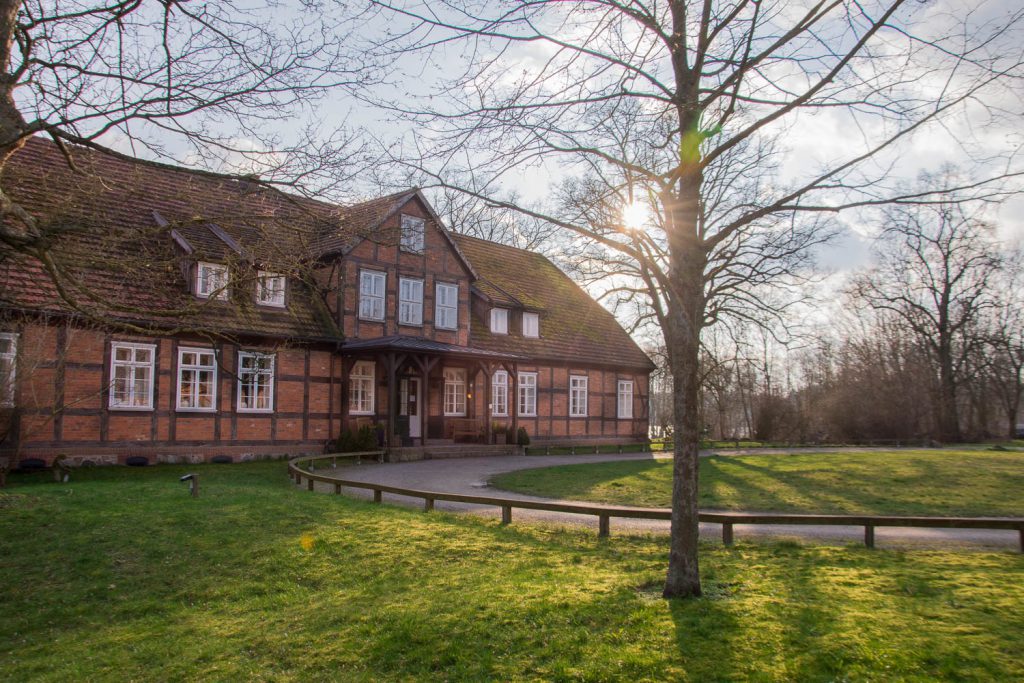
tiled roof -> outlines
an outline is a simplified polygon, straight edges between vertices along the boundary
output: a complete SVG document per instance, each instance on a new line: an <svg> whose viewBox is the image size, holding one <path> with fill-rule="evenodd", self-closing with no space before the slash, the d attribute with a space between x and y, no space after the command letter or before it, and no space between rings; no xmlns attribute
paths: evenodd
<svg viewBox="0 0 1024 683"><path fill-rule="evenodd" d="M472 322L470 344L475 347L527 356L533 358L585 364L589 362L652 369L653 365L650 360L610 313L599 304L547 258L539 254L455 233L454 239L474 266L481 278L523 303L526 308L540 311L540 339L523 338L516 329L509 335L491 335L487 322L474 318Z"/></svg>
<svg viewBox="0 0 1024 683"><path fill-rule="evenodd" d="M264 334L268 336L322 339L333 336L330 320L311 292L291 279L286 310L255 306L252 277L245 280L249 287L236 293L232 302L205 302L190 296L183 266L193 258L232 263L244 273L253 274L252 266L294 273L299 260L312 252L310 246L329 225L338 225L339 208L238 180L72 147L77 172L71 170L54 143L32 137L7 165L4 178L11 195L54 233L54 257L72 277L68 290L97 314L116 319L165 328ZM20 309L69 310L39 262L23 258L5 258L0 265L0 302ZM184 311L179 319L160 313L173 310ZM194 250L189 259L184 259L183 242ZM177 247L169 232L178 232ZM255 258L256 264L246 263L243 257Z"/></svg>
<svg viewBox="0 0 1024 683"><path fill-rule="evenodd" d="M349 206L343 210L341 222L336 226L328 226L318 238L315 247L318 254L345 253L355 246L364 237L376 235L380 224L396 212L411 198L416 194L417 190L407 190ZM391 238L397 241L397 234Z"/></svg>

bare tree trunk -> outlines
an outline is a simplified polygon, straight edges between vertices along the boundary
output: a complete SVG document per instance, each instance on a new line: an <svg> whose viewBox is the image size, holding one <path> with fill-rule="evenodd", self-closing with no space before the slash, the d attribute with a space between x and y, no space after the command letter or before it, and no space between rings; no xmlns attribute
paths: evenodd
<svg viewBox="0 0 1024 683"><path fill-rule="evenodd" d="M962 439L957 408L957 384L953 367L952 352L948 341L944 340L939 343L939 367L940 373L939 420L938 427L939 439L944 442L958 442Z"/></svg>
<svg viewBox="0 0 1024 683"><path fill-rule="evenodd" d="M669 563L664 594L666 598L701 596L698 560L699 523L698 516L698 452L701 432L698 406L700 398L700 337L705 309L704 292L705 248L698 236L698 217L700 174L695 168L679 182L680 192L678 198L672 198L672 229L668 238L673 259L669 274L677 295L669 298L665 329L669 362L675 380L673 396L674 441L673 490Z"/></svg>

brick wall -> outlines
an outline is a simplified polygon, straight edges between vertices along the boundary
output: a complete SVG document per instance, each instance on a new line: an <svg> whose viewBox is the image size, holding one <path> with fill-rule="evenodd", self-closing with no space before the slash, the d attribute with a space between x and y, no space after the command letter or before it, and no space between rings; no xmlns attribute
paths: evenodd
<svg viewBox="0 0 1024 683"><path fill-rule="evenodd" d="M341 363L330 350L283 344L272 340L255 340L242 346L223 343L215 345L200 339L165 339L140 337L65 325L26 323L20 328L17 394L18 428L3 446L6 454L17 448L21 458L38 458L48 461L59 454L101 462L124 462L127 457L142 455L151 461L186 461L228 455L235 459L318 452L327 440L337 437L340 427L337 417L341 399ZM109 407L111 343L119 341L156 345L153 408L144 410L126 410ZM179 345L215 349L218 360L216 412L184 412L177 409L177 367ZM238 410L237 357L239 349L271 353L275 355L274 410L270 413L251 413Z"/></svg>

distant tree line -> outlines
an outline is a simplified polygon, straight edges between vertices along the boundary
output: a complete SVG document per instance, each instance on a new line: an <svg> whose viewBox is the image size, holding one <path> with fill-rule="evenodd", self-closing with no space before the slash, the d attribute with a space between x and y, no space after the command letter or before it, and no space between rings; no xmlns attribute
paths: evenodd
<svg viewBox="0 0 1024 683"><path fill-rule="evenodd" d="M818 324L814 333L802 335L798 344L782 344L766 329L709 341L702 355L703 388L700 409L706 436L715 439L751 439L776 442L959 441L1012 437L1021 419L1024 368L1024 254L994 237L992 228L963 205L940 204L891 208L884 213L884 228L876 241L874 265L855 274L838 296L835 316ZM652 426L658 436L667 424L661 393L671 377L654 383L652 398Z"/></svg>

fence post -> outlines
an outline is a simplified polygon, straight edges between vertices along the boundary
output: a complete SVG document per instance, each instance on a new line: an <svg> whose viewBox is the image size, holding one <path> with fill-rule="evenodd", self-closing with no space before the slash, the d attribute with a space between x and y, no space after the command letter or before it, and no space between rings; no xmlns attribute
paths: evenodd
<svg viewBox="0 0 1024 683"><path fill-rule="evenodd" d="M336 494L340 494L341 492L341 488L342 488L340 483L335 483L334 486L334 493Z"/></svg>
<svg viewBox="0 0 1024 683"><path fill-rule="evenodd" d="M868 548L875 548L875 527L872 525L865 525L865 546Z"/></svg>
<svg viewBox="0 0 1024 683"><path fill-rule="evenodd" d="M730 522L722 522L722 538L724 546L729 546L733 545L733 524Z"/></svg>
<svg viewBox="0 0 1024 683"><path fill-rule="evenodd" d="M607 538L610 534L610 519L609 515L605 514L601 514L599 517L599 538Z"/></svg>
<svg viewBox="0 0 1024 683"><path fill-rule="evenodd" d="M382 503L382 491L379 489L373 489L373 503Z"/></svg>
<svg viewBox="0 0 1024 683"><path fill-rule="evenodd" d="M297 486L301 485L302 481L302 479L301 474L297 471L296 470L295 477L295 482L296 486Z"/></svg>
<svg viewBox="0 0 1024 683"><path fill-rule="evenodd" d="M511 524L512 518L512 507L509 505L502 505L502 524L507 525Z"/></svg>
<svg viewBox="0 0 1024 683"><path fill-rule="evenodd" d="M431 512L434 508L434 498L424 498L424 512Z"/></svg>
<svg viewBox="0 0 1024 683"><path fill-rule="evenodd" d="M314 488L314 481L311 477L308 480L308 490L313 492Z"/></svg>
<svg viewBox="0 0 1024 683"><path fill-rule="evenodd" d="M1019 529L1020 543L1020 549L1021 553L1024 553L1024 528L1020 528L1022 529Z"/></svg>

